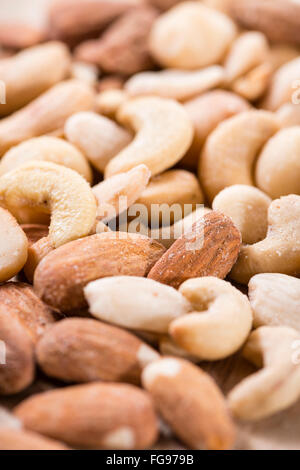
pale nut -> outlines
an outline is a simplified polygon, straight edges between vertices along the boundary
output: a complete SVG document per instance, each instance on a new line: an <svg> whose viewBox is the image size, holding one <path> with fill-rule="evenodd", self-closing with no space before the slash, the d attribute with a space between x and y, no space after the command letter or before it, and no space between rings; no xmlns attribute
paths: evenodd
<svg viewBox="0 0 300 470"><path fill-rule="evenodd" d="M142 195L148 184L151 174L147 167L145 165L141 164L125 173L121 173L113 176L93 187L92 190L98 203L97 212L97 220L108 219L114 218L129 207Z"/></svg>
<svg viewBox="0 0 300 470"><path fill-rule="evenodd" d="M111 120L105 117L92 112L83 112L72 115L65 124L65 135L70 142L80 149L93 166L103 173L109 161L114 157L125 147L129 144L132 138L129 132L124 129Z"/></svg>
<svg viewBox="0 0 300 470"><path fill-rule="evenodd" d="M49 239L55 248L72 240L88 235L95 221L96 215L96 201L91 189L87 182L76 172L68 168L52 163L40 161L33 161L1 176L0 181L0 203L12 211L20 207L33 207L43 212L51 213L51 221L49 229Z"/></svg>
<svg viewBox="0 0 300 470"><path fill-rule="evenodd" d="M32 451L55 451L70 450L67 446L62 443L52 439L47 438L39 434L28 431L24 429L12 429L8 428L0 427L0 451L17 451L21 450Z"/></svg>
<svg viewBox="0 0 300 470"><path fill-rule="evenodd" d="M96 383L72 386L33 395L22 402L14 409L14 413L22 422L26 429L37 432L49 437L63 441L75 447L94 449L142 449L151 447L157 438L158 425L152 401L148 393L132 385L113 383Z"/></svg>
<svg viewBox="0 0 300 470"><path fill-rule="evenodd" d="M212 207L214 210L218 210L231 218L241 233L242 237L242 242L246 244L253 244L258 242L266 237L268 226L268 209L272 201L272 199L260 190L252 186L242 185L233 185L222 190L213 200Z"/></svg>
<svg viewBox="0 0 300 470"><path fill-rule="evenodd" d="M0 30L0 47L5 49L12 50L17 50L29 48L34 46L40 43L45 40L46 35L46 31L39 27L35 26L32 24L9 22L5 21L6 22L1 21Z"/></svg>
<svg viewBox="0 0 300 470"><path fill-rule="evenodd" d="M0 207L0 282L7 281L16 275L23 267L27 259L28 253L28 242L25 234L13 216L6 210Z"/></svg>
<svg viewBox="0 0 300 470"><path fill-rule="evenodd" d="M254 331L250 336L243 351L244 357L258 367L262 367L262 369L246 378L234 387L229 394L228 399L229 405L233 414L240 419L244 420L255 421L272 415L287 408L297 401L300 395L299 343L300 339L299 332L291 328L285 327L271 327L263 326Z"/></svg>
<svg viewBox="0 0 300 470"><path fill-rule="evenodd" d="M110 118L114 119L116 116L119 108L126 102L128 98L128 94L122 89L108 89L101 92L96 96L95 103L96 110L101 114Z"/></svg>
<svg viewBox="0 0 300 470"><path fill-rule="evenodd" d="M152 348L132 334L123 330L92 319L82 318L70 318L58 322L43 335L36 348L37 361L44 373L51 377L71 383L89 382L98 380L112 382L124 382L139 384L142 370L147 364L159 358L159 354Z"/></svg>
<svg viewBox="0 0 300 470"><path fill-rule="evenodd" d="M89 182L92 182L92 175L91 170L87 161L83 154L74 146L62 139L48 136L43 136L31 139L30 139L10 149L3 157L0 162L0 176L32 160L38 160L47 161L65 166L66 167L75 170Z"/></svg>
<svg viewBox="0 0 300 470"><path fill-rule="evenodd" d="M276 117L271 112L252 110L232 117L221 123L209 136L204 147L199 163L199 177L203 188L210 201L225 187L237 184L254 185L252 174L252 168L255 160L261 148L267 141L278 129L278 123Z"/></svg>
<svg viewBox="0 0 300 470"><path fill-rule="evenodd" d="M269 87L265 96L261 104L262 108L272 111L276 111L279 107L285 103L292 102L293 96L297 91L293 85L297 85L299 79L300 71L300 58L298 57L286 63L281 67L274 73L270 83Z"/></svg>
<svg viewBox="0 0 300 470"><path fill-rule="evenodd" d="M150 37L150 48L153 55L158 62L166 68L195 69L215 64L222 60L235 37L236 33L236 28L231 19L220 12L214 10L206 7L199 2L183 2L173 8L158 18L154 24Z"/></svg>
<svg viewBox="0 0 300 470"><path fill-rule="evenodd" d="M21 108L57 83L66 78L69 72L71 63L70 54L67 48L63 43L55 42L52 42L30 48L0 62L0 79L5 83L6 91L6 104L1 104L0 109L0 115L7 115Z"/></svg>
<svg viewBox="0 0 300 470"><path fill-rule="evenodd" d="M266 60L269 49L267 40L264 34L256 31L252 32L243 32L234 42L227 56L224 64L227 82L231 83L242 76L246 74L258 66Z"/></svg>
<svg viewBox="0 0 300 470"><path fill-rule="evenodd" d="M228 282L212 277L202 277L188 280L181 285L179 291L192 305L193 312L173 321L170 325L169 332L174 341L183 349L202 360L218 360L229 356L236 352L243 344L247 338L252 328L252 313L250 304L248 298Z"/></svg>
<svg viewBox="0 0 300 470"><path fill-rule="evenodd" d="M167 333L170 322L179 316L188 312L190 308L189 302L178 292L171 287L163 285L150 279L132 276L118 276L97 280L87 285L84 290L85 296L88 302L90 313L97 318L126 328L142 330L159 333Z"/></svg>
<svg viewBox="0 0 300 470"><path fill-rule="evenodd" d="M0 406L0 428L11 429L16 430L21 429L22 425L19 419L14 416L10 411L2 406Z"/></svg>
<svg viewBox="0 0 300 470"><path fill-rule="evenodd" d="M244 76L237 79L232 85L232 90L244 98L250 101L256 101L264 94L267 89L271 79L272 75L272 70L271 66L267 61L253 69Z"/></svg>
<svg viewBox="0 0 300 470"><path fill-rule="evenodd" d="M124 88L130 96L149 95L154 95L167 98L172 98L178 101L184 101L211 89L221 85L224 81L224 69L220 66L216 65L195 71L171 70L166 70L155 72L143 72L135 75L126 82Z"/></svg>
<svg viewBox="0 0 300 470"><path fill-rule="evenodd" d="M201 150L208 136L222 121L242 112L249 110L250 106L248 102L241 97L229 91L223 90L214 90L187 101L184 106L195 128L193 143L181 162L184 166L193 169L197 169L200 153Z"/></svg>
<svg viewBox="0 0 300 470"><path fill-rule="evenodd" d="M72 313L76 310L84 309L88 306L83 293L83 288L90 282L104 277L125 275L134 276L146 276L152 267L165 251L164 247L159 243L147 237L137 234L130 234L123 232L103 232L68 243L51 252L39 263L34 276L34 287L37 294L44 302L56 309L68 314Z"/></svg>
<svg viewBox="0 0 300 470"><path fill-rule="evenodd" d="M61 129L68 117L75 113L92 109L94 105L94 93L91 87L82 81L73 79L62 82L54 86L19 111L0 121L0 157L10 148L28 139L53 132Z"/></svg>
<svg viewBox="0 0 300 470"><path fill-rule="evenodd" d="M160 353L164 356L172 356L183 359L186 359L190 361L195 363L200 362L198 358L190 354L185 350L176 344L174 340L168 335L162 335L159 340L159 349Z"/></svg>
<svg viewBox="0 0 300 470"><path fill-rule="evenodd" d="M290 194L296 194L300 195L300 126L296 126L281 130L277 133L267 142L259 156L256 167L255 174L256 183L259 188L266 193L273 199Z"/></svg>
<svg viewBox="0 0 300 470"><path fill-rule="evenodd" d="M282 128L286 128L290 127L299 126L300 124L300 117L299 96L298 93L296 99L295 103L286 103L281 106L276 112L276 114L279 120L281 129Z"/></svg>
<svg viewBox="0 0 300 470"><path fill-rule="evenodd" d="M239 257L230 274L231 278L243 284L247 284L250 278L256 274L263 273L274 272L296 276L300 274L300 241L299 237L300 229L300 196L294 195L289 195L273 201L269 207L268 214L268 231L265 239L253 245L246 245L242 246Z"/></svg>
<svg viewBox="0 0 300 470"><path fill-rule="evenodd" d="M235 429L227 410L225 400L221 392L211 377L198 367L185 360L171 357L160 359L149 364L144 370L142 376L143 385L150 393L153 398L156 407L164 419L174 432L189 448L214 450L229 449L233 446L235 437Z"/></svg>
<svg viewBox="0 0 300 470"><path fill-rule="evenodd" d="M193 128L187 114L182 105L172 100L156 97L139 97L131 100L122 105L118 112L117 117L121 124L129 126L136 132L135 138L128 146L109 162L105 170L105 178L114 174L127 171L137 165L143 163L148 167L151 172L152 176L160 173L176 164L188 149L192 141L193 135Z"/></svg>
<svg viewBox="0 0 300 470"><path fill-rule="evenodd" d="M254 327L265 326L285 326L293 328L300 331L300 319L299 315L300 309L300 279L282 274L274 273L258 274L252 277L249 283L249 298L253 312L254 318Z"/></svg>
<svg viewBox="0 0 300 470"><path fill-rule="evenodd" d="M270 44L270 47L267 59L271 66L274 71L275 71L285 64L295 59L299 56L299 48L290 45L278 43Z"/></svg>
<svg viewBox="0 0 300 470"><path fill-rule="evenodd" d="M71 78L83 81L87 83L87 84L91 86L95 86L97 85L98 75L99 75L98 68L94 65L79 61L75 61L72 63L71 70Z"/></svg>
<svg viewBox="0 0 300 470"><path fill-rule="evenodd" d="M153 227L158 226L161 222L163 226L172 224L176 221L186 216L191 212L196 209L197 205L204 203L204 197L198 180L194 174L185 170L176 169L167 171L158 175L151 179L147 187L138 198L136 205L137 209L140 204L147 209L148 217L149 221ZM129 211L132 212L135 206ZM166 206L166 211L163 210Z"/></svg>

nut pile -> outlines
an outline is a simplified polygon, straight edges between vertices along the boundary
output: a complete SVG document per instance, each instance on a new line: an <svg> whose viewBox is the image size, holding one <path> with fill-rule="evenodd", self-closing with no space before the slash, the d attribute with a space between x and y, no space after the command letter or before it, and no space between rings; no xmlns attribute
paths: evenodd
<svg viewBox="0 0 300 470"><path fill-rule="evenodd" d="M272 447L271 442L242 442L241 435L257 425L263 436L263 423L284 416L274 426L278 428L300 397L300 4L292 0L49 0L43 26L8 22L0 20L0 450L129 449L206 449L213 450ZM299 442L280 442L275 448L299 448Z"/></svg>

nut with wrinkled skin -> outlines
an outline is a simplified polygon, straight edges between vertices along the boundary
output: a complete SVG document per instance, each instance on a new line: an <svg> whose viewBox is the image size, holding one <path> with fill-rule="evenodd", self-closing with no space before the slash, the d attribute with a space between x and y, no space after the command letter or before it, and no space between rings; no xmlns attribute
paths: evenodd
<svg viewBox="0 0 300 470"><path fill-rule="evenodd" d="M234 415L240 419L254 421L267 417L287 408L297 401L300 395L300 373L298 353L300 337L298 332L292 328L284 327L271 327L263 326L254 331L250 336L243 351L244 357L258 367L262 367L262 369L246 378L234 387L229 394L228 399L230 408Z"/></svg>
<svg viewBox="0 0 300 470"><path fill-rule="evenodd" d="M300 319L299 315L300 309L300 279L277 273L268 273L264 274L258 274L252 277L249 283L249 298L254 316L254 327L265 326L285 326L293 328L300 331Z"/></svg>
<svg viewBox="0 0 300 470"><path fill-rule="evenodd" d="M189 314L172 321L169 328L169 332L174 341L182 348L192 355L197 357L202 360L217 360L222 359L236 352L242 345L245 341L251 330L252 324L252 313L250 304L247 297L229 283L220 279L212 277L202 277L188 280L181 285L179 291L192 305L193 311Z"/></svg>
<svg viewBox="0 0 300 470"><path fill-rule="evenodd" d="M240 283L247 284L250 278L256 274L263 273L274 272L296 276L300 274L300 196L294 195L289 195L273 201L269 207L268 214L268 231L265 239L253 245L246 245L242 246L239 257L230 274L230 277Z"/></svg>
<svg viewBox="0 0 300 470"><path fill-rule="evenodd" d="M252 186L244 185L234 185L226 188L219 192L217 196L213 199L212 207L214 210L218 210L231 218L241 233L243 243L248 244L252 244L264 239L267 233L268 224L267 219L268 213L268 209L272 201L272 199L260 190Z"/></svg>
<svg viewBox="0 0 300 470"><path fill-rule="evenodd" d="M152 395L155 405L163 417L180 439L193 449L206 449L213 450L230 449L234 443L235 433L234 426L229 416L223 396L211 377L199 368L184 360L176 358L163 358L149 364L144 370L142 376L143 385Z"/></svg>
<svg viewBox="0 0 300 470"><path fill-rule="evenodd" d="M95 317L126 328L142 330L159 333L167 333L169 324L172 320L188 312L190 308L189 302L179 293L175 289L161 284L152 280L133 276L118 276L97 280L87 285L84 290L85 296L89 304L91 314Z"/></svg>
<svg viewBox="0 0 300 470"><path fill-rule="evenodd" d="M142 369L150 362L159 358L159 354L153 349L135 336L123 330L92 319L70 318L58 322L43 335L36 347L36 355L38 364L47 375L68 382L75 383L95 381L124 382L139 384Z"/></svg>
<svg viewBox="0 0 300 470"><path fill-rule="evenodd" d="M199 2L184 2L175 6L170 10L159 17L154 24L150 37L150 48L153 55L158 62L165 67L171 68L188 69L195 69L218 63L224 56L235 37L236 33L236 29L235 25L230 18L217 11L206 7Z"/></svg>
<svg viewBox="0 0 300 470"><path fill-rule="evenodd" d="M108 163L105 169L105 178L121 172L127 171L137 165L143 163L148 167L151 172L152 176L160 173L177 163L187 150L191 143L193 135L193 128L187 114L182 105L173 100L156 97L140 97L125 102L118 111L117 118L123 125L127 125L133 128L136 132L134 140Z"/></svg>
<svg viewBox="0 0 300 470"><path fill-rule="evenodd" d="M67 139L81 150L94 167L103 172L108 162L120 152L125 146L129 144L132 138L129 132L117 125L116 123L105 117L92 112L80 112L72 115L67 121L65 125L65 132Z"/></svg>
<svg viewBox="0 0 300 470"><path fill-rule="evenodd" d="M14 409L14 413L22 422L25 428L65 442L76 447L95 449L142 449L150 447L157 438L158 424L151 398L146 392L134 386L125 384L99 383L72 386L37 394L25 400Z"/></svg>

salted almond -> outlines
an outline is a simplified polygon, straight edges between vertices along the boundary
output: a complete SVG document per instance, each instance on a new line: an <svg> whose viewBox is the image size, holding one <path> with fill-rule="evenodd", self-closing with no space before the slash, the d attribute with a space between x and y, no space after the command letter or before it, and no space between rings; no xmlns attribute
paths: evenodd
<svg viewBox="0 0 300 470"><path fill-rule="evenodd" d="M19 429L20 430L5 428L0 428L0 450L6 450L10 451L21 450L68 450L67 446L57 441L45 437L36 433L25 430Z"/></svg>
<svg viewBox="0 0 300 470"><path fill-rule="evenodd" d="M87 382L99 380L107 381L124 382L139 384L142 369L153 360L159 358L159 354L153 349L135 336L124 330L92 319L70 318L56 323L52 328L47 331L38 343L36 350L38 364L47 375L68 382Z"/></svg>
<svg viewBox="0 0 300 470"><path fill-rule="evenodd" d="M178 239L173 244L157 262L150 271L148 278L170 285L177 288L187 279L204 276L214 276L223 279L229 273L237 258L241 243L241 237L240 233L233 223L230 218L216 211L212 211L201 218L193 225L190 231L186 232Z"/></svg>
<svg viewBox="0 0 300 470"><path fill-rule="evenodd" d="M99 449L143 449L149 447L155 442L157 435L157 421L151 399L145 391L131 385L123 384L113 384L96 383L94 384L78 385L37 394L25 400L15 408L15 415L22 421L24 426L28 429L65 442L72 446Z"/></svg>
<svg viewBox="0 0 300 470"><path fill-rule="evenodd" d="M156 407L178 437L191 448L196 449L223 450L233 448L235 434L234 426L229 416L223 395L210 376L198 367L183 359L166 357L155 361L146 367L142 375L143 385L152 395Z"/></svg>
<svg viewBox="0 0 300 470"><path fill-rule="evenodd" d="M38 296L49 305L66 313L73 310L88 307L83 294L83 289L89 282L103 277L121 275L146 276L152 267L165 251L164 247L159 243L147 237L141 235L122 232L105 232L80 239L66 244L51 252L39 263L34 276L34 287Z"/></svg>

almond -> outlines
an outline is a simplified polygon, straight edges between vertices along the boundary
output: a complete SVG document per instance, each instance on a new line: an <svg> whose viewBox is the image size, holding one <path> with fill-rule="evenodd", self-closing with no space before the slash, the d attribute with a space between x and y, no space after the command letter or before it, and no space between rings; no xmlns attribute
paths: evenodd
<svg viewBox="0 0 300 470"><path fill-rule="evenodd" d="M20 450L68 450L68 447L59 442L29 431L4 428L0 428L0 450L13 450L11 451Z"/></svg>
<svg viewBox="0 0 300 470"><path fill-rule="evenodd" d="M78 385L46 392L28 398L15 408L15 415L22 421L24 426L28 429L65 442L72 446L99 449L141 449L149 447L155 442L157 435L157 421L154 411L152 401L147 393L131 385L123 384L115 384L93 383L95 384Z"/></svg>
<svg viewBox="0 0 300 470"><path fill-rule="evenodd" d="M86 308L87 304L83 294L83 289L89 282L103 277L120 275L141 276L146 276L152 267L166 250L161 244L147 237L136 234L129 234L122 232L107 232L94 235L68 243L53 251L42 260L35 271L34 282L35 291L40 298L49 305L66 313L76 309Z"/></svg>
<svg viewBox="0 0 300 470"><path fill-rule="evenodd" d="M146 367L142 375L143 385L152 395L156 407L178 437L191 448L196 449L223 450L232 448L235 436L234 427L227 410L224 397L211 377L198 367L183 359L166 357L154 362Z"/></svg>
<svg viewBox="0 0 300 470"><path fill-rule="evenodd" d="M241 243L241 237L240 233L233 223L230 218L216 211L212 211L201 218L193 225L191 230L185 233L177 240L173 244L158 261L151 270L147 277L172 286L177 288L187 279L204 276L214 276L223 279L229 273L237 258Z"/></svg>
<svg viewBox="0 0 300 470"><path fill-rule="evenodd" d="M48 236L49 231L48 226L39 224L22 224L21 227L25 233L28 239L29 248L31 246L42 238Z"/></svg>
<svg viewBox="0 0 300 470"><path fill-rule="evenodd" d="M160 356L157 352L135 336L119 328L107 325L97 320L88 319L70 318L59 322L47 331L38 343L36 351L38 364L47 375L68 382L88 382L97 380L123 382L123 381L138 384L143 367Z"/></svg>

